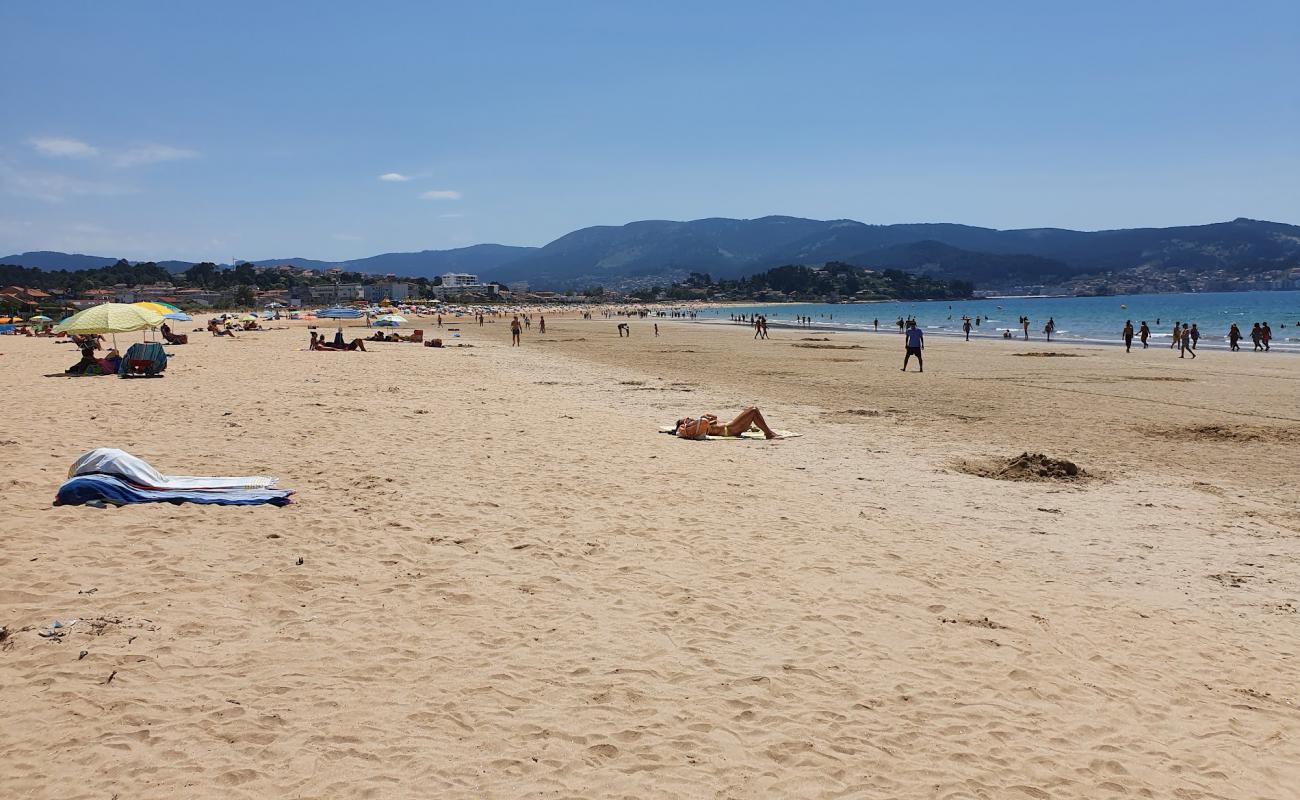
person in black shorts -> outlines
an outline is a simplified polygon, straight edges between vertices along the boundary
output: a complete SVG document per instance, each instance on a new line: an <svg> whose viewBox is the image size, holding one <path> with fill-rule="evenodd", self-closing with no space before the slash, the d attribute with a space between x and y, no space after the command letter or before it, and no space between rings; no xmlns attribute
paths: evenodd
<svg viewBox="0 0 1300 800"><path fill-rule="evenodd" d="M916 356L918 363L918 372L923 372L922 352L924 345L924 339L923 332L916 325L915 320L908 320L905 332L906 353L902 371L906 371L907 364L912 356Z"/></svg>

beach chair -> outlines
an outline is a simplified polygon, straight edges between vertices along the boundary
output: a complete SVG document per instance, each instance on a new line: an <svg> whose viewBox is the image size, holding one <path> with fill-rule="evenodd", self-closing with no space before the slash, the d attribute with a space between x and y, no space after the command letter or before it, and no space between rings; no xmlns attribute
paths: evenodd
<svg viewBox="0 0 1300 800"><path fill-rule="evenodd" d="M139 342L131 345L121 362L118 374L122 377L160 377L162 372L166 369L167 356L161 344L157 342Z"/></svg>

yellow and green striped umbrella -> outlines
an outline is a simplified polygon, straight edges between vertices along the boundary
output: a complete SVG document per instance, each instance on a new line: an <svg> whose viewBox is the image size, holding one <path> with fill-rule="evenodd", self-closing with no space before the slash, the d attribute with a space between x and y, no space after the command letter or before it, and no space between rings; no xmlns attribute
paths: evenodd
<svg viewBox="0 0 1300 800"><path fill-rule="evenodd" d="M155 301L142 301L131 304L133 305L151 310L161 315L165 315L171 313L183 313L180 308L174 305L167 303Z"/></svg>
<svg viewBox="0 0 1300 800"><path fill-rule="evenodd" d="M122 333L158 327L163 321L163 316L155 311L134 305L111 303L107 303L86 309L58 323L53 329L55 333L82 334Z"/></svg>

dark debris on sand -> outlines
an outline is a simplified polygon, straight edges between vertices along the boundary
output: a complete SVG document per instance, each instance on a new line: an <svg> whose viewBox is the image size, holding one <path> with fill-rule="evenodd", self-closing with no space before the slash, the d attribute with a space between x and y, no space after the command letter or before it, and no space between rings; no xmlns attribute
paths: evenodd
<svg viewBox="0 0 1300 800"><path fill-rule="evenodd" d="M986 478L1016 481L1074 481L1091 477L1085 470L1069 460L1053 458L1040 453L1025 452L1017 456L980 463L964 462L957 467L960 471Z"/></svg>

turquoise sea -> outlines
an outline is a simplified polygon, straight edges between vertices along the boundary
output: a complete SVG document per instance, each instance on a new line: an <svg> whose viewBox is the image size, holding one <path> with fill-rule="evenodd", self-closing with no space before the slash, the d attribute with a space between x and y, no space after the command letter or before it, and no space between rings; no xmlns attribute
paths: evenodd
<svg viewBox="0 0 1300 800"><path fill-rule="evenodd" d="M730 305L700 312L700 320L728 319L730 315L765 314L772 326L793 324L797 316L811 316L814 327L870 331L878 318L881 332L897 332L897 317L913 316L928 333L960 335L962 316L980 317L980 325L972 328L972 338L1001 338L1003 329L1011 329L1018 340L1024 334L1016 321L1022 316L1030 317L1030 340L1044 340L1043 327L1050 317L1056 322L1053 340L1118 344L1126 320L1132 320L1135 330L1144 319L1153 331L1152 342L1169 344L1173 321L1196 323L1203 334L1199 346L1227 348L1226 333L1234 321L1244 334L1243 350L1253 349L1248 336L1253 322L1268 322L1273 332L1272 349L1300 353L1300 291L1261 291L1251 292L1132 295L1100 297L1009 297L953 301L914 301L853 304L784 303L778 304Z"/></svg>

